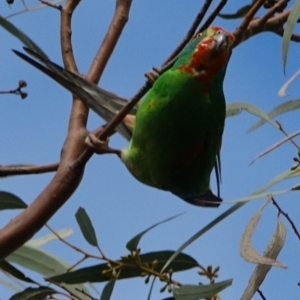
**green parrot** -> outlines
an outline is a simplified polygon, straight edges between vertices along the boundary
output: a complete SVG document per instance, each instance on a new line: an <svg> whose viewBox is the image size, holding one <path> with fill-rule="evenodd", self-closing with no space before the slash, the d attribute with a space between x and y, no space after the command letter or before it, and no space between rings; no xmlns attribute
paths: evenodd
<svg viewBox="0 0 300 300"><path fill-rule="evenodd" d="M222 136L224 128L226 107L223 89L223 82L233 43L233 37L230 33L219 27L212 27L199 34L184 48L171 68L158 77L149 91L132 112L126 116L116 130L130 142L128 148L117 152L131 174L138 180L146 185L170 192L189 203L197 206L212 207L218 207L221 201L219 189L220 179L220 152ZM19 56L45 73L81 99L99 115L107 121L111 120L128 101L97 86L26 49L29 54L40 60L42 64L22 53L13 51ZM218 189L218 195L213 194L210 187L210 174L215 166ZM91 135L87 143L97 148L97 138Z"/></svg>

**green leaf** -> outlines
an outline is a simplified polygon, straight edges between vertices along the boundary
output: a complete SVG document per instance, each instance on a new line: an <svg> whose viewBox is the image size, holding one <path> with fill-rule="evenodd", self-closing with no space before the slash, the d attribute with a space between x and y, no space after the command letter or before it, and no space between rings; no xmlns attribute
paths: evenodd
<svg viewBox="0 0 300 300"><path fill-rule="evenodd" d="M28 288L23 291L12 296L9 300L40 300L45 298L50 295L58 293L58 292L48 287L46 287L40 286L42 287L34 288Z"/></svg>
<svg viewBox="0 0 300 300"><path fill-rule="evenodd" d="M298 18L300 14L300 0L297 0L289 15L286 23L282 41L282 52L283 68L285 73L287 59L288 51L291 38L296 24L298 20Z"/></svg>
<svg viewBox="0 0 300 300"><path fill-rule="evenodd" d="M0 278L0 284L5 286L15 292L19 292L21 290L19 286L17 286L11 282L4 279Z"/></svg>
<svg viewBox="0 0 300 300"><path fill-rule="evenodd" d="M107 264L98 264L98 265L87 267L53 277L50 279L59 282L64 282L70 284L86 282L100 282L109 281L109 277L105 274L102 274L103 271L108 269ZM140 257L142 264L152 264L155 260L157 261L156 270L160 270L171 255L173 255L174 251L160 251L158 252L152 252L140 255ZM193 268L198 266L198 262L193 258L187 254L181 253L172 262L169 267L171 269L175 272L186 270ZM136 277L141 277L141 270L137 268L129 267L125 267L118 276L118 280ZM132 261L128 261L125 263L135 266L135 263Z"/></svg>
<svg viewBox="0 0 300 300"><path fill-rule="evenodd" d="M116 280L112 280L108 282L103 289L100 299L101 300L109 300L111 297L114 287Z"/></svg>
<svg viewBox="0 0 300 300"><path fill-rule="evenodd" d="M252 6L253 5L246 5L244 6L239 9L234 13L230 14L223 14L219 13L218 15L220 18L227 19L236 19L244 17L248 12Z"/></svg>
<svg viewBox="0 0 300 300"><path fill-rule="evenodd" d="M244 102L237 102L233 103L227 104L227 108L226 111L228 111L228 116L232 116L237 114L244 110L251 114L261 118L262 119L267 122L269 122L273 125L272 121L271 120L267 114L259 108L251 104Z"/></svg>
<svg viewBox="0 0 300 300"><path fill-rule="evenodd" d="M15 263L23 267L48 277L57 275L66 272L72 266L61 259L43 250L28 245L24 245L7 257L7 261ZM72 294L77 295L82 299L87 300L91 299L81 293L76 289L83 290L88 294L87 289L83 285L71 286L64 284L65 289L69 290Z"/></svg>
<svg viewBox="0 0 300 300"><path fill-rule="evenodd" d="M0 269L8 273L14 277L20 280L31 283L34 283L34 281L28 277L26 276L20 271L15 267L5 260L1 260L3 261L0 261Z"/></svg>
<svg viewBox="0 0 300 300"><path fill-rule="evenodd" d="M277 116L300 108L300 99L294 99L296 100L291 100L279 105L273 109L269 114L268 112L268 117L271 119L275 118ZM247 132L249 133L255 130L266 123L266 120L262 119L260 120L252 126L250 128Z"/></svg>
<svg viewBox="0 0 300 300"><path fill-rule="evenodd" d="M230 104L226 104L226 118L230 117L235 116L241 113L243 111L240 108L236 107L235 103L228 103Z"/></svg>
<svg viewBox="0 0 300 300"><path fill-rule="evenodd" d="M23 209L27 207L27 204L17 196L11 193L3 191L0 191L0 210L11 209Z"/></svg>
<svg viewBox="0 0 300 300"><path fill-rule="evenodd" d="M84 237L89 244L93 246L98 246L98 244L94 228L90 219L85 210L85 209L80 207L77 211L75 215L77 222L79 226Z"/></svg>
<svg viewBox="0 0 300 300"><path fill-rule="evenodd" d="M169 221L182 215L184 213L181 213L159 222L153 225L140 233L134 237L126 244L126 248L130 251L133 251L137 249L138 247L138 245L143 235L152 229L161 224Z"/></svg>
<svg viewBox="0 0 300 300"><path fill-rule="evenodd" d="M182 251L196 240L201 236L212 228L224 219L226 218L234 212L246 204L248 202L239 202L220 215L200 230L193 235L176 250L168 260L165 264L161 270L161 272L165 270L170 264L172 264L173 260L177 258L177 256L181 254Z"/></svg>
<svg viewBox="0 0 300 300"><path fill-rule="evenodd" d="M38 45L33 42L27 35L20 30L14 25L8 21L4 18L0 16L0 26L1 26L17 38L26 46L46 59L48 59L47 55L40 49Z"/></svg>
<svg viewBox="0 0 300 300"><path fill-rule="evenodd" d="M217 294L229 286L232 285L232 279L224 281L217 283L215 283L207 285L184 285L179 288L175 288L173 291L174 296L176 300L196 300L201 299L210 298Z"/></svg>

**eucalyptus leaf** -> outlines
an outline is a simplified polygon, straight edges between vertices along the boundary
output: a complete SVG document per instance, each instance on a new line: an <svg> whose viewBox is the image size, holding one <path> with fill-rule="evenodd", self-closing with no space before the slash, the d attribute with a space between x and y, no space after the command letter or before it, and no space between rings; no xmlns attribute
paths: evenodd
<svg viewBox="0 0 300 300"><path fill-rule="evenodd" d="M50 278L57 282L64 282L70 284L88 282L102 282L109 281L110 279L106 272L102 273L110 268L105 264L100 264L92 266L83 268L56 276ZM140 255L140 259L143 264L151 265L156 260L156 265L155 269L159 271L163 267L166 262L172 255L175 251L160 251L156 252L152 252L143 254ZM172 262L169 266L169 269L171 269L175 272L187 270L198 266L198 262L193 258L187 254L181 253ZM133 266L129 267L124 267L118 276L117 280L137 277L140 277L142 272L139 268L135 267L134 261L129 260L125 263Z"/></svg>
<svg viewBox="0 0 300 300"><path fill-rule="evenodd" d="M97 247L98 245L96 234L94 228L90 219L84 208L82 208L80 207L77 211L75 215L77 222L79 226L84 237L89 244Z"/></svg>
<svg viewBox="0 0 300 300"><path fill-rule="evenodd" d="M288 51L290 43L290 42L295 26L297 23L300 13L300 0L296 0L296 2L289 15L286 23L285 26L282 42L282 55L283 67L285 73L287 59Z"/></svg>
<svg viewBox="0 0 300 300"><path fill-rule="evenodd" d="M211 298L212 297L229 286L232 285L232 279L224 281L217 283L215 283L207 285L184 285L179 288L174 288L173 291L174 296L176 300L194 300Z"/></svg>
<svg viewBox="0 0 300 300"><path fill-rule="evenodd" d="M151 226L134 237L126 244L126 248L130 251L133 251L137 249L138 247L138 245L143 235L152 229L161 224L169 221L182 215L184 213L181 213L166 219L155 224Z"/></svg>
<svg viewBox="0 0 300 300"><path fill-rule="evenodd" d="M11 209L23 209L27 207L27 205L22 199L15 195L11 193L3 191L0 191L0 210Z"/></svg>

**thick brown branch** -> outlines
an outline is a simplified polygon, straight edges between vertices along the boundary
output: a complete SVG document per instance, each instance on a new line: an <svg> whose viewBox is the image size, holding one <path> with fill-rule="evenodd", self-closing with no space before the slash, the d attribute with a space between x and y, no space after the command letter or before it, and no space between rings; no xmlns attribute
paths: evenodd
<svg viewBox="0 0 300 300"><path fill-rule="evenodd" d="M69 198L74 192L78 186L83 175L85 164L88 159L83 163L74 165L80 155L84 152L85 148L84 141L87 135L86 127L87 114L88 110L79 99L74 99L69 123L68 134L62 150L61 161L56 174L50 183L34 201L30 206L14 219L0 231L0 259L4 258L23 244L33 236L56 212ZM87 77L91 80L96 81L101 74L109 57L113 50L112 45L116 45L116 42L125 24L124 20L128 14L131 1L127 0L117 0L116 14L118 14L119 19L114 17L115 22L114 34L108 36L111 41L106 41L107 48L100 48L107 57L101 62L95 62L91 68ZM65 65L69 70L76 72L77 70L72 52L71 35L71 17L74 10L78 4L80 0L68 0L65 6L62 10L62 33L62 52ZM121 24L119 27L118 22Z"/></svg>
<svg viewBox="0 0 300 300"><path fill-rule="evenodd" d="M86 136L85 126L86 120L86 115L82 114L82 110L78 109L78 105L73 105L70 118L68 135L62 151L61 161L56 174L52 180L39 196L35 199L31 205L14 219L0 231L0 259L5 257L15 250L34 235L54 214L66 201L76 189L81 180L83 172L83 168L76 173L71 170L69 166L71 162L75 160L84 149L84 140ZM77 0L68 0L65 7L72 6L75 10ZM71 17L70 9L67 16ZM81 105L85 110L85 107L78 101ZM64 30L69 30L66 26ZM62 11L62 16L65 14Z"/></svg>
<svg viewBox="0 0 300 300"><path fill-rule="evenodd" d="M117 0L116 10L108 30L104 39L96 55L92 64L86 77L90 81L91 81L97 84L102 74L109 59L112 54L125 25L127 23L129 16L129 12L132 0Z"/></svg>
<svg viewBox="0 0 300 300"><path fill-rule="evenodd" d="M45 173L53 172L57 170L59 165L58 163L52 163L54 164L42 165L32 165L12 166L0 166L0 177L4 177L18 175L42 174Z"/></svg>

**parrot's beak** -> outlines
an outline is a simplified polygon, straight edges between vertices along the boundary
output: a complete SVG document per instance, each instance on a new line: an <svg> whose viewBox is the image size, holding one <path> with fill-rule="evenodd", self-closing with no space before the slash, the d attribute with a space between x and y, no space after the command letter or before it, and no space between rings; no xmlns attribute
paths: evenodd
<svg viewBox="0 0 300 300"><path fill-rule="evenodd" d="M228 37L225 33L219 32L213 37L215 38L213 38L216 44L215 43L215 48L217 52L222 52L220 51L224 50L228 43Z"/></svg>

